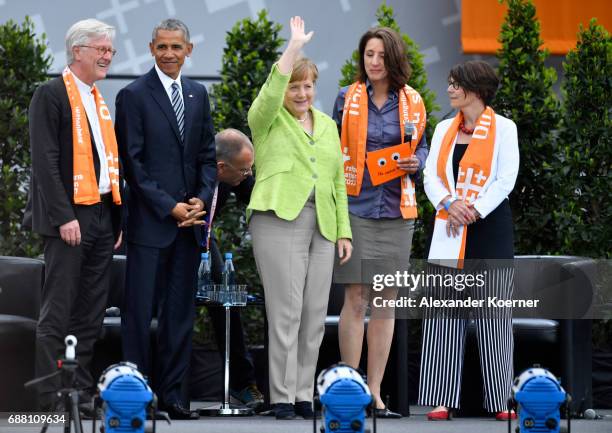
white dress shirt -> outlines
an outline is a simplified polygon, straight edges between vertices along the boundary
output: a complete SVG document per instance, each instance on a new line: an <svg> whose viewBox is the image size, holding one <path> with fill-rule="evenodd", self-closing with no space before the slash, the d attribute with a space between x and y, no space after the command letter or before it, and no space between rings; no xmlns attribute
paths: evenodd
<svg viewBox="0 0 612 433"><path fill-rule="evenodd" d="M157 64L155 64L155 69L166 92L168 96L171 103L172 103L172 85L175 81L179 87L179 95L182 100L182 96L181 72L179 70L179 74L175 80L170 77L160 70Z"/></svg>
<svg viewBox="0 0 612 433"><path fill-rule="evenodd" d="M100 176L98 184L100 194L105 194L111 192L111 186L106 153L98 116L95 102L95 98L92 92L92 87L84 83L73 73L80 95L82 103L83 103L93 136L94 143L96 148L100 163Z"/></svg>

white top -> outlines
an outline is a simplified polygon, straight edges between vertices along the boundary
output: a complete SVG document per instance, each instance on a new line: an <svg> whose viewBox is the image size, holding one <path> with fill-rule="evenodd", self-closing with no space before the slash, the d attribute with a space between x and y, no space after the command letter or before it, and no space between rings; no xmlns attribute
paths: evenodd
<svg viewBox="0 0 612 433"><path fill-rule="evenodd" d="M106 153L98 116L95 102L95 98L92 92L92 87L84 83L73 73L80 95L83 104L90 124L94 142L98 155L100 163L100 178L98 183L99 193L104 194L111 192L111 186Z"/></svg>
<svg viewBox="0 0 612 433"><path fill-rule="evenodd" d="M157 64L155 64L155 69L164 88L168 96L171 103L172 103L172 85L175 81L179 87L179 94L182 100L182 90L181 77L181 73L179 70L179 74L176 80L173 79L160 70Z"/></svg>
<svg viewBox="0 0 612 433"><path fill-rule="evenodd" d="M496 141L490 175L486 181L478 197L473 202L474 207L483 218L496 209L514 188L519 168L519 151L516 124L511 120L496 114ZM437 210L443 208L442 200L446 195L456 196L455 185L455 180L453 175L452 158L456 141L456 136L446 166L446 175L449 180L451 191L447 189L437 172L437 161L443 139L453 120L452 118L441 121L436 127L431 143L430 151L427 159L424 171L424 188L427 196Z"/></svg>

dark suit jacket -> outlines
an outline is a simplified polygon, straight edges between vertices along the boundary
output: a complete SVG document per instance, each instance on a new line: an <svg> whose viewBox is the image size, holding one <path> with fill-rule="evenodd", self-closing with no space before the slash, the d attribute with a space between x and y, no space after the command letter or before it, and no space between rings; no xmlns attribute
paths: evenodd
<svg viewBox="0 0 612 433"><path fill-rule="evenodd" d="M208 96L204 86L185 77L181 79L184 104L185 140L181 141L176 117L169 98L154 67L148 72L120 91L116 99L116 132L130 194L128 205L127 240L145 246L161 248L168 246L175 238L178 230L176 221L171 215L172 210L178 202L186 201L193 196L203 200L208 209L216 176L216 168L213 127ZM194 230L199 243L201 237L199 227Z"/></svg>
<svg viewBox="0 0 612 433"><path fill-rule="evenodd" d="M215 219L220 216L223 208L232 193L234 193L239 201L245 204L249 203L255 180L251 174L239 184L235 186L221 182L219 185L215 215ZM210 247L210 256L211 270L213 275L213 279L216 283L220 283L224 260L219 249L213 233L211 238Z"/></svg>
<svg viewBox="0 0 612 433"><path fill-rule="evenodd" d="M24 218L24 226L32 228L35 232L47 236L59 236L59 226L77 218L81 232L86 232L93 213L93 207L85 205L75 205L73 198L73 144L71 107L62 77L57 77L42 85L35 92L29 107L29 127L32 163L32 174L29 198ZM115 240L121 228L121 206L113 206L112 217ZM99 181L100 164L90 126L90 131L96 176Z"/></svg>
<svg viewBox="0 0 612 433"><path fill-rule="evenodd" d="M217 199L216 209L215 214L219 216L223 207L231 194L234 193L239 201L245 204L249 203L255 181L253 176L250 175L239 184L234 186L221 182L220 181Z"/></svg>

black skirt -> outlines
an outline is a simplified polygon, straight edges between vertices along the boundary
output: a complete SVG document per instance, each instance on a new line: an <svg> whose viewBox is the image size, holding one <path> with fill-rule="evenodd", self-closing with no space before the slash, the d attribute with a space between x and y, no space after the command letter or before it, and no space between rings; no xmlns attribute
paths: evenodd
<svg viewBox="0 0 612 433"><path fill-rule="evenodd" d="M469 225L467 229L465 259L514 259L512 214L508 199L505 199L497 208L484 218L478 220L474 223Z"/></svg>

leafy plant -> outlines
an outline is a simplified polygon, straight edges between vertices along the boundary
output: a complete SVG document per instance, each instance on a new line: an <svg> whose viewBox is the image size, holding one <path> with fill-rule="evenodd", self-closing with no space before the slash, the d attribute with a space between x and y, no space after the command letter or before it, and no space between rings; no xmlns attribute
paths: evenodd
<svg viewBox="0 0 612 433"><path fill-rule="evenodd" d="M400 28L395 19L393 8L384 1L377 10L376 14L378 25L382 27L389 27L400 34L406 46L407 59L412 69L409 85L419 92L425 104L427 115L426 136L430 141L438 121L432 113L440 109L436 102L436 96L434 92L427 88L427 75L424 65L424 56L420 53L418 45L406 34L401 32ZM427 231L432 222L435 213L433 208L423 191L420 183L417 187L417 198L419 218L415 221L415 228L412 246L412 257L419 258L425 257L425 253L427 249ZM350 59L346 61L341 70L342 76L338 84L342 87L347 86L355 81L359 58L358 50L354 50Z"/></svg>
<svg viewBox="0 0 612 433"><path fill-rule="evenodd" d="M247 120L247 114L252 102L265 82L273 64L277 61L280 55L280 48L285 41L278 36L282 26L269 21L266 10L259 11L257 21L247 18L237 22L227 34L221 69L221 82L212 86L211 97L213 107L213 118L216 131L231 127L240 130L250 136ZM233 252L238 281L248 284L257 293L263 293L252 252L252 246L245 216L245 205L237 201L235 197L230 197L213 226L214 232L221 252ZM243 310L243 322L250 344L263 344L263 312L259 306ZM196 321L196 335L203 327L204 316L200 315Z"/></svg>
<svg viewBox="0 0 612 433"><path fill-rule="evenodd" d="M213 85L211 91L211 98L214 106L213 115L216 130L231 127L238 129L250 136L247 120L248 109L259 92L269 73L273 64L280 57L280 48L285 41L278 36L282 26L274 23L268 19L266 10L261 10L256 21L246 18L236 23L226 36L226 46L223 52L221 75L221 82Z"/></svg>
<svg viewBox="0 0 612 433"><path fill-rule="evenodd" d="M51 64L51 58L46 52L45 35L37 40L34 30L34 26L30 18L26 16L24 22L20 25L11 20L0 26L0 222L0 255L34 256L40 253L40 241L29 230L25 230L21 224L26 203L30 176L30 151L28 129L28 109L31 98L37 86L46 79L46 74Z"/></svg>
<svg viewBox="0 0 612 433"><path fill-rule="evenodd" d="M609 33L593 19L587 28L580 27L576 49L569 52L564 63L565 79L562 85L563 99L561 124L557 140L557 152L552 169L558 173L556 205L553 212L556 232L560 245L560 253L582 255L597 258L612 258L611 239L612 204L609 199L612 183L612 78L612 40Z"/></svg>
<svg viewBox="0 0 612 433"><path fill-rule="evenodd" d="M516 248L517 253L527 254L550 253L556 250L555 241L557 228L552 222L552 209L556 208L558 204L552 194L555 183L559 181L560 174L549 170L554 151L551 132L557 127L559 103L552 87L557 78L555 69L546 67L544 63L548 55L548 51L540 49L543 42L540 38L540 25L535 15L536 11L531 0L505 0L508 5L508 11L499 37L502 47L497 54L499 61L498 73L501 81L501 86L492 105L496 112L513 120L517 124L521 164L518 178L513 193L510 198L515 220Z"/></svg>

